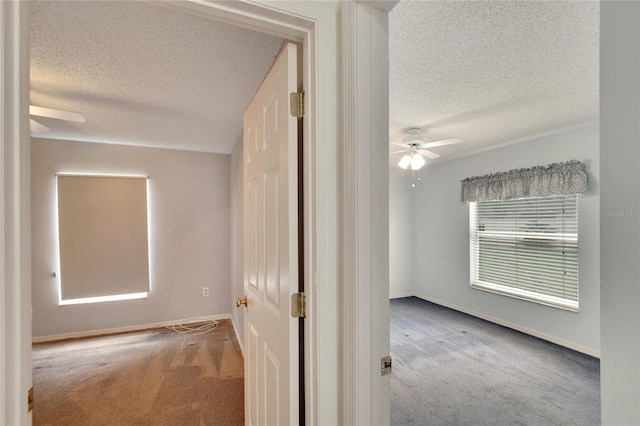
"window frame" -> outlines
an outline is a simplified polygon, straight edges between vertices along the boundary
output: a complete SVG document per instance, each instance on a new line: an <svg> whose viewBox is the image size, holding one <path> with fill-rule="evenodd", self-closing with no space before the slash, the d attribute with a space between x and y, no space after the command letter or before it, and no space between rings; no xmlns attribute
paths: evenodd
<svg viewBox="0 0 640 426"><path fill-rule="evenodd" d="M57 246L56 256L57 262L58 305L60 306L142 299L147 299L151 291L150 226L149 177L141 175L100 174L84 173L55 173L55 227ZM100 240L106 234L94 223L97 217L102 216L104 210L114 214L108 221L121 224L115 228L121 232L107 236L111 244L106 251L94 252L90 250L84 251L82 256L78 256L74 250L78 244L67 244L66 250L64 241L81 240L80 247L88 247L103 246ZM111 262L129 251L122 246L129 246L132 242L137 243L133 247L141 250L134 256L135 264L124 270L116 268ZM74 222L90 223L95 232L83 233L80 239L72 231ZM124 276L126 285L112 289L107 282L121 281ZM81 270L80 279L76 276L71 280L67 279L69 270ZM94 283L85 290L83 284L90 276L95 276ZM61 200L61 185L65 187L70 200ZM113 278L113 271L118 271L118 279L106 280L99 278L104 276ZM83 263L80 268L75 265L80 263L73 258L83 258ZM61 210L66 204L69 210L63 214ZM127 189L124 194L117 193L118 189ZM115 204L115 210L104 207ZM120 185L114 188L113 183L120 181ZM132 210L130 200L137 208ZM63 228L63 215L67 225ZM95 268L87 268L92 264ZM99 189L96 193L96 183ZM125 182L128 186L122 187ZM94 272L87 273L89 269Z"/></svg>
<svg viewBox="0 0 640 426"><path fill-rule="evenodd" d="M559 238L553 238L554 241L570 241L575 244L576 252L575 274L576 278L575 290L576 294L576 300L540 293L516 287L517 283L512 286L479 280L480 270L480 248L481 232L478 223L478 203L484 202L469 202L470 255L470 287L476 289L519 299L554 307L574 312L579 312L579 238L578 197L576 193L559 197L575 197L575 223L570 224L565 228L563 221L563 232L555 234ZM525 235L529 238L536 238L525 232L520 233L516 230L513 234ZM575 229L575 233L566 232L566 228L572 227ZM558 196L533 199L528 200L547 200ZM522 199L500 201L506 203L514 201L521 201ZM514 243L515 248L520 244ZM540 237L537 241L542 241Z"/></svg>

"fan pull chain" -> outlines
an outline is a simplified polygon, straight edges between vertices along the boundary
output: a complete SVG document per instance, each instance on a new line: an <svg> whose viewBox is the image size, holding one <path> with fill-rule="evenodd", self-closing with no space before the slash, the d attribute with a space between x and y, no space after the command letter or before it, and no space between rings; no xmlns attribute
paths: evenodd
<svg viewBox="0 0 640 426"><path fill-rule="evenodd" d="M416 170L412 170L412 188L415 187L415 182L417 181L421 181L421 176L420 171L421 169ZM416 175L417 173L417 177L416 179Z"/></svg>

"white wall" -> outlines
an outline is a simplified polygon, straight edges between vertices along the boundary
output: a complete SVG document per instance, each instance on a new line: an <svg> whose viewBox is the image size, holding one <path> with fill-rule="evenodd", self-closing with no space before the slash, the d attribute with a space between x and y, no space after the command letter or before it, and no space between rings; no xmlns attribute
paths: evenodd
<svg viewBox="0 0 640 426"><path fill-rule="evenodd" d="M32 144L32 276L33 336L37 337L146 324L204 316L230 314L230 234L229 155L222 155L102 144L33 139ZM58 172L75 173L149 175L150 261L151 293L147 299L68 306L58 306L58 280L53 277L57 261L56 224L54 219L55 183L54 175ZM202 287L210 287L210 297L202 297Z"/></svg>
<svg viewBox="0 0 640 426"><path fill-rule="evenodd" d="M601 386L602 425L640 425L640 218L637 214L640 209L640 3L602 1L600 17L600 100L602 187L602 224L601 228L602 264L601 278L602 336ZM606 212L613 210L628 212L621 216L608 216Z"/></svg>
<svg viewBox="0 0 640 426"><path fill-rule="evenodd" d="M598 354L600 350L599 221L599 130L596 125L564 132L425 167L422 180L415 188L413 220L414 226L413 248L414 256L414 291L418 296L498 320L591 354ZM576 313L469 288L469 207L460 203L460 181L467 177L565 161L572 159L585 161L589 177L589 192L579 197L579 294L580 312ZM452 278L455 286L448 285Z"/></svg>
<svg viewBox="0 0 640 426"><path fill-rule="evenodd" d="M389 173L389 223L390 227L389 238L389 275L389 292L391 298L413 295L413 269L414 263L412 251L413 247L413 195L415 188L411 188L411 172L399 168L396 161L391 161Z"/></svg>
<svg viewBox="0 0 640 426"><path fill-rule="evenodd" d="M230 168L231 215L231 289L230 293L232 308L231 313L232 319L238 338L240 346L243 347L244 340L244 327L243 308L238 310L235 306L235 297L243 297L244 291L243 281L244 279L244 266L243 259L244 255L243 224L243 144L241 139L236 145L231 155Z"/></svg>

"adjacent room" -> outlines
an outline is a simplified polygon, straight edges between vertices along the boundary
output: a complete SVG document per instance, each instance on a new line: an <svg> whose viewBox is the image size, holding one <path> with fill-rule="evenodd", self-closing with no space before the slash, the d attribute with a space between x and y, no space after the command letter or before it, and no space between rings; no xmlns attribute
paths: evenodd
<svg viewBox="0 0 640 426"><path fill-rule="evenodd" d="M392 377L391 382L391 424L600 424L599 356L600 352L599 153L599 2L418 2L402 1L389 13L390 54L390 268Z"/></svg>
<svg viewBox="0 0 640 426"><path fill-rule="evenodd" d="M243 294L242 237L242 151L243 113L273 64L283 44L283 39L144 2L31 2L31 114L33 330L34 391L38 401L34 409L34 424L193 423L212 418L220 424L243 424L243 311L235 307L234 298Z"/></svg>

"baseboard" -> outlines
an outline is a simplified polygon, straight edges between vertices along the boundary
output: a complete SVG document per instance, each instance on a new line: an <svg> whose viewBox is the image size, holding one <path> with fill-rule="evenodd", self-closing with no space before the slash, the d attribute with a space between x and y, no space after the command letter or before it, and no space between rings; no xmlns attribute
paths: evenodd
<svg viewBox="0 0 640 426"><path fill-rule="evenodd" d="M74 332L42 336L36 336L32 338L32 343L39 343L78 338L90 337L144 330L182 324L187 324L213 320L231 319L231 314L223 314L221 315L205 316L167 321L147 324L142 324L127 326L103 329Z"/></svg>
<svg viewBox="0 0 640 426"><path fill-rule="evenodd" d="M590 348L535 330L515 324L461 307L441 300L418 294L414 296L423 300L437 304L490 322L518 331L559 345L600 359L600 351Z"/></svg>
<svg viewBox="0 0 640 426"><path fill-rule="evenodd" d="M413 292L406 292L404 293L398 293L390 294L389 298L392 299L403 298L416 296L415 295Z"/></svg>
<svg viewBox="0 0 640 426"><path fill-rule="evenodd" d="M236 325L234 320L232 316L231 319L232 326L236 337L236 339L240 347L243 356L244 358L244 348L243 343L244 345L243 339L241 339L238 333Z"/></svg>

